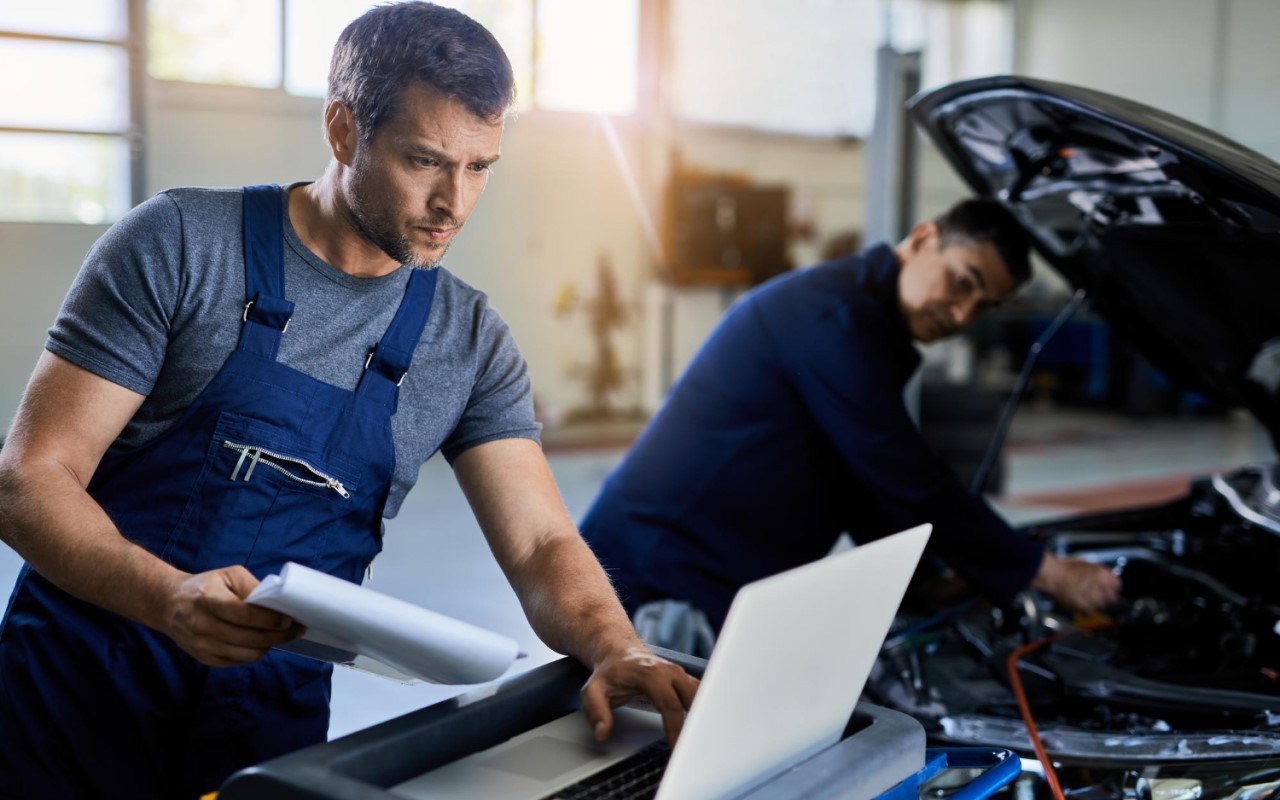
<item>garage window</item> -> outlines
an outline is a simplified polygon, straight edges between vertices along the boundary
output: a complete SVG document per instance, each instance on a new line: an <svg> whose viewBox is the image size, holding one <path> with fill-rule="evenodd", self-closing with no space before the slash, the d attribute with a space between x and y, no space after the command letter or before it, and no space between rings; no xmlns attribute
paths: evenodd
<svg viewBox="0 0 1280 800"><path fill-rule="evenodd" d="M127 0L63 0L52 2L0 4L0 73L7 77L0 84L0 221L27 222L107 223L119 217L131 206L140 163L134 143L138 140L131 74L129 10Z"/></svg>
<svg viewBox="0 0 1280 800"><path fill-rule="evenodd" d="M340 32L353 19L378 3L362 0L224 0L216 4L201 0L148 0L149 70L153 77L166 80L222 84L280 90L293 95L323 97L330 54ZM638 0L437 0L475 18L493 32L511 60L517 84L518 108L621 114L631 113L637 104Z"/></svg>

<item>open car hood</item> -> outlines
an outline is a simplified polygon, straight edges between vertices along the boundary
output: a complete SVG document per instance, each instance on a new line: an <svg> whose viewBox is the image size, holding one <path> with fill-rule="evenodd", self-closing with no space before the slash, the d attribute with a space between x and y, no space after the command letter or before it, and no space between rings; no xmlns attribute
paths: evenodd
<svg viewBox="0 0 1280 800"><path fill-rule="evenodd" d="M923 93L909 101L908 109L975 193L1002 200L1024 224L1040 254L1075 287L1087 291L1094 309L1124 338L1184 387L1196 389L1220 402L1249 408L1280 443L1280 164L1213 132L1153 108L1088 89L1019 77L994 77L961 82Z"/></svg>

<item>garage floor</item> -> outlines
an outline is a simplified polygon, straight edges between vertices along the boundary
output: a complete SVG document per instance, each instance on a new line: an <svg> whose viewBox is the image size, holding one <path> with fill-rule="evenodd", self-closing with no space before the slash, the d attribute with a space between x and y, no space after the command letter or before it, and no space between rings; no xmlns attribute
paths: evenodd
<svg viewBox="0 0 1280 800"><path fill-rule="evenodd" d="M996 504L1013 523L1053 514L1157 501L1178 496L1190 477L1275 457L1265 433L1248 417L1137 420L1094 414L1058 412L1023 408L1016 418L1006 448L1006 491ZM517 601L490 556L472 516L443 459L435 459L424 467L419 485L404 504L400 516L388 524L387 548L375 563L371 587L516 638L527 655L512 670L527 669L557 657L536 639L523 617ZM382 677L340 669L335 677L331 736L340 736L458 694L460 688L424 684L404 686ZM585 510L605 474L624 452L620 447L578 448L549 451L551 464L569 512L577 519ZM15 553L0 545L0 585L10 586L21 564Z"/></svg>

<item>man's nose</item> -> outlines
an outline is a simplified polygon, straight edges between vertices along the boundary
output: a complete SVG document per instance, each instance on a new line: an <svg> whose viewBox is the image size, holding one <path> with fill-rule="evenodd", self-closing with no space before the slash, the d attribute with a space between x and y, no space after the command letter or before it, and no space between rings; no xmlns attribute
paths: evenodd
<svg viewBox="0 0 1280 800"><path fill-rule="evenodd" d="M453 169L444 172L434 189L429 200L430 207L433 212L446 215L452 218L457 218L459 210L463 208L465 201L465 186L461 170Z"/></svg>
<svg viewBox="0 0 1280 800"><path fill-rule="evenodd" d="M951 316L957 328L963 329L971 323L976 315L978 307L978 300L975 296L958 301L951 306Z"/></svg>

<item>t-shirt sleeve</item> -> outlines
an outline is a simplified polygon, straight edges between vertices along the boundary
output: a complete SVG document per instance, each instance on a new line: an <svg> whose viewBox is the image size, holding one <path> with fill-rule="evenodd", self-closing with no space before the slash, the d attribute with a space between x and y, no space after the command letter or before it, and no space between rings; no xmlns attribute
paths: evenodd
<svg viewBox="0 0 1280 800"><path fill-rule="evenodd" d="M527 365L506 324L493 309L484 305L478 319L476 376L468 403L457 425L441 447L441 451L450 465L463 452L475 446L499 439L522 438L539 441L541 425L535 421L531 385Z"/></svg>
<svg viewBox="0 0 1280 800"><path fill-rule="evenodd" d="M48 334L45 349L105 379L145 396L150 393L162 366L181 281L181 217L172 198L162 193L139 205L109 229L90 250Z"/></svg>
<svg viewBox="0 0 1280 800"><path fill-rule="evenodd" d="M787 352L783 357L795 366L791 377L809 412L832 441L856 480L874 496L882 516L899 530L929 521L934 527L929 546L957 572L995 598L1005 602L1027 586L1038 569L1044 550L1028 536L1009 527L981 498L971 496L923 438L904 407L899 377L903 368L883 342L901 339L876 308L860 314L844 305L800 337L773 338Z"/></svg>

